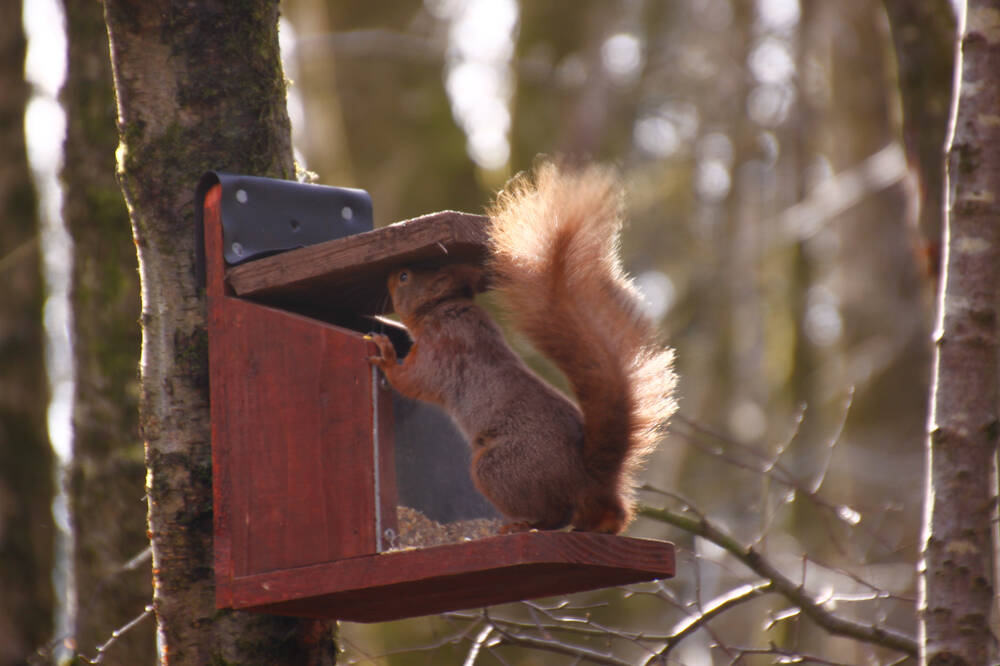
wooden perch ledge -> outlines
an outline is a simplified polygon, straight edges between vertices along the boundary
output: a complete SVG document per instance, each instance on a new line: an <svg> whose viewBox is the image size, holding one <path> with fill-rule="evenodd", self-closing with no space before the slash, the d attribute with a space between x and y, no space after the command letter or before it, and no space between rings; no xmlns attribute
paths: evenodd
<svg viewBox="0 0 1000 666"><path fill-rule="evenodd" d="M376 622L568 593L674 576L675 568L673 545L658 541L582 532L523 532L422 549L414 549L253 575L237 579L227 593L232 595L224 600L233 607L302 617L335 618L364 622Z"/></svg>
<svg viewBox="0 0 1000 666"><path fill-rule="evenodd" d="M232 267L226 271L226 284L237 296L267 303L279 302L314 311L348 311L365 314L382 314L390 307L385 278L393 268L410 264L481 263L486 256L486 216L444 210L367 232L292 250Z"/></svg>

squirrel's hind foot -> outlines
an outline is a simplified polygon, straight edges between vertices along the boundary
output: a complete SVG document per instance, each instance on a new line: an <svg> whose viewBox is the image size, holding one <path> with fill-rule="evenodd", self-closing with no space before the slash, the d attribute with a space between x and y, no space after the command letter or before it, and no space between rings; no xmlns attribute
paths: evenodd
<svg viewBox="0 0 1000 666"><path fill-rule="evenodd" d="M613 534L618 534L624 530L631 517L629 511L621 500L608 498L601 500L583 502L574 515L572 522L574 531L580 531Z"/></svg>
<svg viewBox="0 0 1000 666"><path fill-rule="evenodd" d="M514 533L531 531L534 527L530 523L521 521L523 522L518 522L506 523L499 528L498 533L502 535Z"/></svg>
<svg viewBox="0 0 1000 666"><path fill-rule="evenodd" d="M519 521L507 523L500 527L498 531L499 534L506 534L536 530L537 531L548 531L562 529L570 524L569 515L567 512L566 516L555 521L538 521L534 522L524 521Z"/></svg>

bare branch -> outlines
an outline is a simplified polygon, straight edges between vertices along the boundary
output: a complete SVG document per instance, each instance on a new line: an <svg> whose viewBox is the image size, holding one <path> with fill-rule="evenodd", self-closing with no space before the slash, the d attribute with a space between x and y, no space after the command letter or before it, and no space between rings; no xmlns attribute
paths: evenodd
<svg viewBox="0 0 1000 666"><path fill-rule="evenodd" d="M580 646L518 634L511 634L498 629L503 637L503 643L510 645L517 645L568 656L599 664L606 664L610 666L629 666L630 662L620 660L610 655Z"/></svg>
<svg viewBox="0 0 1000 666"><path fill-rule="evenodd" d="M641 641L660 643L669 640L671 636L638 632L626 632L594 622L590 617L580 618L569 616L555 616L548 610L526 600L519 605L529 608L533 616L539 613L547 618L550 622L544 622L536 618L535 622L526 622L488 615L487 620L494 629L510 632L535 630L544 635L551 635L556 632L585 638L602 639L615 638L630 642L652 654L652 650ZM484 618L482 612L474 613L458 611L444 614L445 617L469 620Z"/></svg>
<svg viewBox="0 0 1000 666"><path fill-rule="evenodd" d="M822 666L853 666L845 662L835 661L794 651L782 649L772 645L767 648L757 648L745 647L729 648L736 653L730 664L742 663L744 657L755 655L772 655L782 658L778 663L815 664Z"/></svg>
<svg viewBox="0 0 1000 666"><path fill-rule="evenodd" d="M492 625L486 624L472 642L472 645L465 659L463 666L473 666L482 648L486 644L494 630Z"/></svg>
<svg viewBox="0 0 1000 666"><path fill-rule="evenodd" d="M797 606L817 624L833 634L847 636L866 642L891 648L913 656L917 655L918 646L914 638L881 626L864 624L838 616L830 612L808 595L803 587L786 576L752 547L745 547L734 538L717 527L704 516L695 518L671 511L643 506L639 514L680 528L690 533L704 538L727 551L750 569L773 584L775 589Z"/></svg>
<svg viewBox="0 0 1000 666"><path fill-rule="evenodd" d="M800 240L808 238L820 231L826 222L861 202L865 197L887 188L903 179L907 172L906 160L902 147L897 143L891 143L870 156L858 165L833 175L814 188L805 199L783 211L777 218L777 225L785 232L786 237Z"/></svg>
<svg viewBox="0 0 1000 666"><path fill-rule="evenodd" d="M122 636L137 626L148 617L152 616L153 612L153 605L147 605L141 613L121 627L113 631L107 641L101 645L97 647L97 654L91 659L78 654L78 657L84 661L91 664L97 664L102 663L107 652Z"/></svg>
<svg viewBox="0 0 1000 666"><path fill-rule="evenodd" d="M38 236L36 235L25 241L16 247L12 249L6 254L0 257L0 274L14 266L19 262L30 258L38 246Z"/></svg>
<svg viewBox="0 0 1000 666"><path fill-rule="evenodd" d="M737 606L774 591L774 585L771 581L752 585L746 585L731 591L711 601L699 614L693 615L679 623L672 628L666 645L656 654L651 656L645 663L650 664L658 659L665 661L671 651L675 648L686 638L703 627L714 618Z"/></svg>
<svg viewBox="0 0 1000 666"><path fill-rule="evenodd" d="M780 457L794 441L802 415L801 411L794 422L796 426L790 438L779 446L775 454L768 454L724 434L720 433L678 414L673 417L673 422L686 428L688 432L674 430L684 437L694 447L732 466L759 474L794 491L796 496L802 496L833 516L840 523L856 526L860 523L860 515L853 507L829 501L818 493L826 471L811 482L803 481L780 463ZM828 441L827 448L831 451L838 441L852 403L853 390L846 400L845 408L835 434ZM701 441L698 435L710 438L753 459L749 461L729 455L721 448ZM888 550L890 546L880 540L879 535L873 530L862 525L858 527L875 542L879 543ZM645 484L639 489L662 493L659 489ZM824 466L829 465L829 455ZM685 503L689 508L692 503Z"/></svg>
<svg viewBox="0 0 1000 666"><path fill-rule="evenodd" d="M817 494L823 485L831 461L832 461L834 449L839 442L848 418L853 401L854 393L854 387L849 387L844 407L833 434L827 439L826 448L826 456L823 462L821 469L816 476L811 488L811 495ZM839 509L836 513L840 516Z"/></svg>
<svg viewBox="0 0 1000 666"><path fill-rule="evenodd" d="M128 561L121 566L122 570L131 571L146 563L151 561L152 557L152 547L150 546L141 551Z"/></svg>
<svg viewBox="0 0 1000 666"><path fill-rule="evenodd" d="M607 638L609 633L602 628L592 627L585 623L581 624L568 624L565 619L556 619L551 623L527 622L489 616L490 627L506 628L511 631L520 630L536 630L542 633L560 632L590 638ZM482 619L482 612L465 612L458 611L443 614L443 617L468 620ZM643 636L638 633L619 633L618 635L625 638L636 639Z"/></svg>

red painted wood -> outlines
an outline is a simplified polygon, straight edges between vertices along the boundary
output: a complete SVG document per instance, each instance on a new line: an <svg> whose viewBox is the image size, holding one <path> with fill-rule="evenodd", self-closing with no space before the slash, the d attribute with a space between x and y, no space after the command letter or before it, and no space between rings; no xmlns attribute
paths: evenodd
<svg viewBox="0 0 1000 666"><path fill-rule="evenodd" d="M465 543L396 552L317 565L294 571L280 571L234 580L234 607L290 615L372 622L568 593L673 576L675 569L673 545L664 542L579 532L533 532L493 537Z"/></svg>
<svg viewBox="0 0 1000 666"><path fill-rule="evenodd" d="M359 334L233 298L227 306L227 326L219 341L227 372L224 403L229 413L228 430L235 466L243 472L233 485L233 500L247 515L234 534L234 553L247 555L245 563L237 559L234 574L239 575L376 552L374 529L374 462L372 456L372 406L367 344ZM338 489L334 499L326 495L327 485Z"/></svg>
<svg viewBox="0 0 1000 666"><path fill-rule="evenodd" d="M227 284L241 297L301 310L349 312L353 314L385 312L390 303L385 283L386 276L393 268L415 262L426 264L457 262L480 263L486 256L486 217L445 210L364 233L285 252L232 267L226 273Z"/></svg>
<svg viewBox="0 0 1000 666"><path fill-rule="evenodd" d="M209 339L213 483L214 560L216 587L216 603L218 607L230 607L233 602L231 585L234 567L232 549L233 512L232 501L232 473L229 452L222 434L228 431L228 412L215 403L225 397L214 377L221 371L212 365L212 353L213 335L217 335L223 324L220 302L225 295L223 258L221 244L221 185L216 185L207 192L203 205L203 233L205 249L205 263L207 314L207 326Z"/></svg>
<svg viewBox="0 0 1000 666"><path fill-rule="evenodd" d="M236 577L377 552L375 524L372 375L367 359L375 349L361 334L280 310L242 300L225 293L217 192L210 192L205 204L206 272L215 484L217 567L223 599L229 599L227 585ZM386 501L395 501L393 475L383 473L381 487ZM385 428L380 448L392 454L391 428Z"/></svg>

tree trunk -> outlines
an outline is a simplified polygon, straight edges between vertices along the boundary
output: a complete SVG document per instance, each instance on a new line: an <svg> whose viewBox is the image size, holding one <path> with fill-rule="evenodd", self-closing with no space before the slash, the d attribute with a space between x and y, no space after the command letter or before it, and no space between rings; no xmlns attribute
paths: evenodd
<svg viewBox="0 0 1000 666"><path fill-rule="evenodd" d="M62 176L64 188L63 218L75 244L71 293L76 382L73 417L74 453L69 476L70 511L74 535L75 598L79 601L73 629L78 652L89 657L122 626L142 614L152 597L151 570L148 559L135 557L148 547L143 499L145 471L137 421L138 391L136 370L139 358L139 295L136 261L127 212L115 174L114 154L117 144L116 113L106 30L101 3L64 0L68 43L67 77L60 97L68 117ZM153 622L146 620L116 640L104 656L104 664L151 664L155 653Z"/></svg>
<svg viewBox="0 0 1000 666"><path fill-rule="evenodd" d="M463 150L464 136L455 123L443 83L436 40L439 25L428 17L421 3L372 2L368 0L325 0L328 21L334 32L333 49L324 51L309 46L303 55L311 59L323 59L333 64L336 88L324 90L315 76L303 78L302 93L339 98L345 137L343 149L356 182L370 192L376 204L374 211L376 227L443 208L441 201L456 210L475 210L482 207L484 196L477 184L475 170ZM374 24L384 28L384 38L364 34L364 29ZM424 49L408 50L407 37L424 44ZM317 107L306 105L307 128L315 111ZM348 185L352 183L329 182L326 175L320 171L321 181L334 185ZM309 34L300 27L300 34Z"/></svg>
<svg viewBox="0 0 1000 666"><path fill-rule="evenodd" d="M119 108L119 171L139 254L143 324L140 407L140 429L146 445L149 528L153 547L154 603L163 664L241 663L292 664L331 662L336 658L327 627L294 619L214 610L212 527L212 486L204 291L197 282L193 191L200 175L210 169L286 178L294 176L284 84L277 39L278 2L263 0L241 3L193 3L165 0L137 3L126 0L106 0L105 5Z"/></svg>
<svg viewBox="0 0 1000 666"><path fill-rule="evenodd" d="M911 172L916 178L918 202L915 221L928 275L936 281L940 270L940 242L943 226L944 167L943 159L954 72L955 22L951 0L883 0L890 24L897 65L897 74L903 117L903 136Z"/></svg>
<svg viewBox="0 0 1000 666"><path fill-rule="evenodd" d="M935 354L935 376L927 451L928 471L920 606L922 663L933 665L974 665L990 663L997 653L989 624L994 589L993 544L997 525L992 521L997 495L994 468L999 427L997 286L1000 282L1000 53L1000 8L995 0L970 0L960 40L959 81L956 87L948 148L947 229Z"/></svg>
<svg viewBox="0 0 1000 666"><path fill-rule="evenodd" d="M329 41L333 32L327 0L287 0L282 6L283 15L294 27L296 41L291 54L285 54L289 68L288 76L294 80L292 91L297 91L301 102L301 121L293 127L293 138L307 169L316 174L318 182L330 185L349 186L357 182L348 146L348 140L337 85L336 56L332 48L324 49L321 45Z"/></svg>
<svg viewBox="0 0 1000 666"><path fill-rule="evenodd" d="M51 582L54 529L51 508L54 489L51 452L46 429L48 390L44 364L44 334L42 322L43 288L37 202L25 146L24 115L30 89L24 79L25 46L20 2L0 2L0 116L0 220L0 284L4 285L0 305L0 592L0 663L9 664L24 660L51 639L54 597Z"/></svg>

